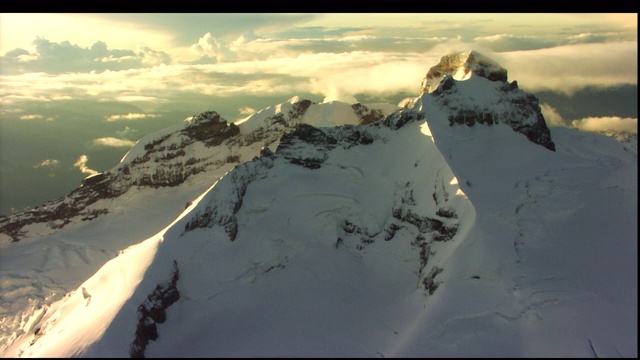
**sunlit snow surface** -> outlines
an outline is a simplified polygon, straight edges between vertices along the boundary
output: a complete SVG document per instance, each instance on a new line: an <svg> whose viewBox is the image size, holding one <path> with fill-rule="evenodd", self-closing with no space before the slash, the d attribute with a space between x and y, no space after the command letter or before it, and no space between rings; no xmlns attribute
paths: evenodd
<svg viewBox="0 0 640 360"><path fill-rule="evenodd" d="M593 357L637 357L637 155L609 137L559 128L551 129L556 153L535 144L503 123L490 126L449 126L446 117L425 93L417 106L426 118L395 130L383 127L370 127L378 136L372 144L332 149L318 170L288 163L281 155L241 165L256 177L247 187L237 214L238 232L234 242L220 225L185 231L185 225L208 206L229 203L234 185L229 175L223 177L175 221L134 212L125 219L122 233L97 219L83 226L88 239L92 232L114 231L113 239L156 226L160 232L118 254L93 275L64 273L84 257L70 252L33 247L35 253L27 255L32 240L3 247L2 272L25 265L5 263L5 251L15 251L16 261L34 261L34 270L50 261L60 268L48 286L62 288L67 279L88 279L75 288L58 290L68 295L31 317L22 335L0 353L3 357L84 356L127 357L136 332L137 309L158 284L168 278L173 260L178 263L180 299L167 310L167 321L158 325L159 339L149 342L145 354L149 357L301 357L324 356L380 357ZM435 279L441 283L431 296L420 284L418 248L413 245L417 230L405 224L390 241L375 236L375 241L359 248L359 236L344 233L341 223L346 219L373 234L382 232L393 222L392 209L412 190L413 211L431 217L441 205L456 210L459 231L451 241L433 243L425 272L437 265L444 270ZM82 249L94 263L110 257ZM63 242L61 234L36 241ZM3 283L2 298L10 296L11 285ZM162 195L155 210L161 217Z"/></svg>

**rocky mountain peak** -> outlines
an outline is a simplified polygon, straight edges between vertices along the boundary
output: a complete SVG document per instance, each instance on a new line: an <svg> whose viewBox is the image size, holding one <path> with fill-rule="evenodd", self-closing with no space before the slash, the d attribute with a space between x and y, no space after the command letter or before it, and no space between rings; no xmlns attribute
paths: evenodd
<svg viewBox="0 0 640 360"><path fill-rule="evenodd" d="M457 80L465 80L471 77L472 74L494 81L507 82L507 70L505 69L496 62L488 57L474 50L465 52L448 54L443 56L438 64L430 68L422 82L421 89L422 93L430 93L435 90L446 75L450 75Z"/></svg>

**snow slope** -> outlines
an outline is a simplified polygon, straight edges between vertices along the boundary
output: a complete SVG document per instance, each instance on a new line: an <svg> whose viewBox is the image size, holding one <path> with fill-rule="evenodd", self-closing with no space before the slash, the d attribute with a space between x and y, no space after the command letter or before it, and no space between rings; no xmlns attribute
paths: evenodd
<svg viewBox="0 0 640 360"><path fill-rule="evenodd" d="M413 100L413 106L366 126L337 106L315 110L310 104L304 116L314 124L340 123L338 127L297 126L278 138L278 149L237 165L207 189L170 224L120 253L61 299L36 311L2 353L3 357L83 356L222 357L379 357L637 357L637 154L610 137L568 129L541 127L535 101L504 81L471 73L458 80L444 76L438 88ZM270 122L279 112L288 114L295 100L253 114L255 122ZM256 131L249 118L238 125L241 130ZM341 114L330 121L314 114ZM97 217L86 224L88 230L101 219ZM27 259L26 245L20 258Z"/></svg>

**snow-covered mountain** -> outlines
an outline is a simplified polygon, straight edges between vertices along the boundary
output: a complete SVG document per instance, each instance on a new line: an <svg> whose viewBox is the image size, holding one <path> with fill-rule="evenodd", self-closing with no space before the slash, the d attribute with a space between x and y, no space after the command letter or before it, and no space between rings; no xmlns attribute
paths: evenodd
<svg viewBox="0 0 640 360"><path fill-rule="evenodd" d="M0 261L1 356L103 356L110 357L289 356L418 357L455 356L637 356L637 153L610 137L563 128L547 128L536 98L507 81L507 70L483 55L474 51L446 56L426 74L419 97L403 103L404 108L381 104L314 103L295 97L231 125L213 111L189 118L184 123L142 138L114 169L86 179L78 190L31 212L0 219L2 238Z"/></svg>

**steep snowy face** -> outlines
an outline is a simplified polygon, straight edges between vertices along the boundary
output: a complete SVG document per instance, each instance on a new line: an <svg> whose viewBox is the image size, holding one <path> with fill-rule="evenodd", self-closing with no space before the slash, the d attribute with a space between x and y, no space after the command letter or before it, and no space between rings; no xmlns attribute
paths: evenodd
<svg viewBox="0 0 640 360"><path fill-rule="evenodd" d="M473 50L467 52L450 54L443 56L438 64L430 68L422 82L421 89L422 93L430 93L435 90L446 75L451 75L457 80L465 80L470 78L474 74L492 81L507 82L507 70L505 69L496 62L488 57Z"/></svg>
<svg viewBox="0 0 640 360"><path fill-rule="evenodd" d="M494 61L475 51L443 56L439 64L430 69L422 84L422 96L406 107L413 105L413 111L422 112L424 117L439 118L441 113L450 127L465 126L489 126L505 124L509 126L516 132L525 135L529 140L555 152L555 146L536 97L518 88L517 81L507 83L507 71Z"/></svg>

